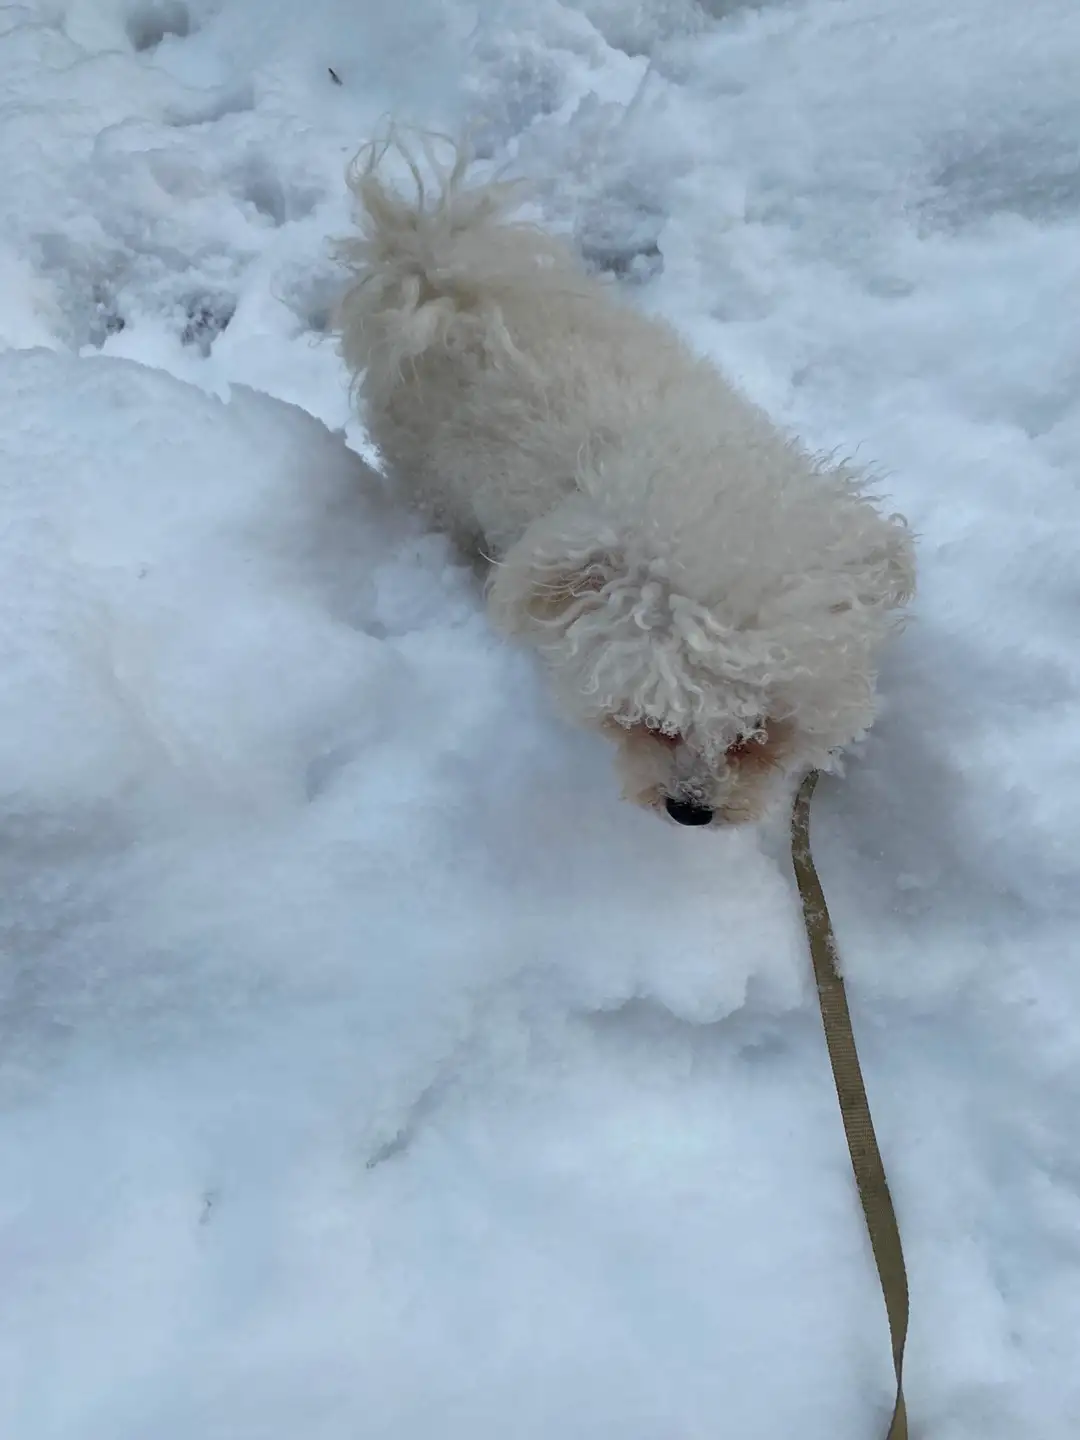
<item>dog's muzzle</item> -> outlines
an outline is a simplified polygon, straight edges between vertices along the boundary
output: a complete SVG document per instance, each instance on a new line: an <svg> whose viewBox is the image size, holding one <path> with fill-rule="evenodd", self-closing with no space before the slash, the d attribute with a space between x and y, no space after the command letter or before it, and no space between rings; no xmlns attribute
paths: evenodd
<svg viewBox="0 0 1080 1440"><path fill-rule="evenodd" d="M675 822L685 826L702 826L709 825L714 817L714 811L710 808L689 801L668 797L665 801L665 807L668 814Z"/></svg>

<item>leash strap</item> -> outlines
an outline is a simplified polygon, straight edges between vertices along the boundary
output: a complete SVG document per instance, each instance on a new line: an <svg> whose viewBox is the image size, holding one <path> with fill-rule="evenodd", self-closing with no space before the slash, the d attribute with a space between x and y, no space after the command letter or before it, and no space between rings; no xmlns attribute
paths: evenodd
<svg viewBox="0 0 1080 1440"><path fill-rule="evenodd" d="M909 1303L907 1276L897 1222L874 1130L853 1033L844 984L838 966L834 935L824 895L812 857L810 845L810 804L819 775L814 771L803 781L795 800L792 818L792 855L818 991L821 1014L852 1167L874 1255L889 1322L896 1383L896 1400L886 1440L909 1440L902 1381L903 1358L908 1325Z"/></svg>

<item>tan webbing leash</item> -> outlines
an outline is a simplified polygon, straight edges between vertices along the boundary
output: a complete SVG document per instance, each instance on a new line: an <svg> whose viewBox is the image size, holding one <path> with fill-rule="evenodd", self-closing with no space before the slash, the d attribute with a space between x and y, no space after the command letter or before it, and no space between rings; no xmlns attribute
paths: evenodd
<svg viewBox="0 0 1080 1440"><path fill-rule="evenodd" d="M896 1401L886 1440L909 1440L902 1381L903 1358L908 1325L909 1302L907 1277L900 1237L885 1173L876 1139L853 1034L844 984L838 968L835 941L824 895L810 852L810 803L819 776L814 771L803 781L795 800L792 817L792 857L816 979L823 1025L851 1161L879 1276L890 1327L896 1383Z"/></svg>

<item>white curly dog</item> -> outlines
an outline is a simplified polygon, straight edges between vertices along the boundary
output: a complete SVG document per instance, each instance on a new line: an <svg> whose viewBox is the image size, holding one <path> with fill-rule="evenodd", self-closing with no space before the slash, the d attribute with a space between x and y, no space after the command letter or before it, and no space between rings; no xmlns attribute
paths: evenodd
<svg viewBox="0 0 1080 1440"><path fill-rule="evenodd" d="M565 244L533 225L509 220L515 186L467 182L467 157L456 147L444 165L427 139L422 148L438 182L430 192L413 157L400 147L416 189L405 197L382 177L388 144L368 146L351 169L348 183L359 203L358 234L340 246L354 277L338 312L343 357L358 382L364 419L395 483L456 539L491 562L487 602L495 625L536 647L568 716L611 737L625 796L687 825L730 824L757 819L781 778L824 765L871 724L875 710L875 653L913 591L914 555L906 523L876 509L859 472L809 457L664 324L620 303L608 285L588 275Z"/></svg>

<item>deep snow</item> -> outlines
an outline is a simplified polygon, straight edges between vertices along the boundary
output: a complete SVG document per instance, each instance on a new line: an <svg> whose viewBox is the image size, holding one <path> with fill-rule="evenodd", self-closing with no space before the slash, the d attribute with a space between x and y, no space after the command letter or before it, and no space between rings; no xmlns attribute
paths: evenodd
<svg viewBox="0 0 1080 1440"><path fill-rule="evenodd" d="M1066 1440L1080 1421L1080 968L1077 556L1080 551L1080 12L1071 0L819 0L752 7L687 0L403 0L35 0L0 7L0 1139L0 1432L17 1440L366 1440L861 1436L882 1432L891 1396L887 1328L849 1174L779 823L761 833L681 833L619 804L604 746L557 721L532 662L489 634L468 566L400 509L372 468L325 325L338 281L329 242L348 225L342 167L385 112L451 128L472 117L485 158L535 180L540 213L623 279L634 302L663 312L808 443L872 461L921 536L917 618L888 657L883 718L848 770L816 800L815 845L842 948L871 1096L905 1238L913 1296L908 1408L927 1440Z"/></svg>

